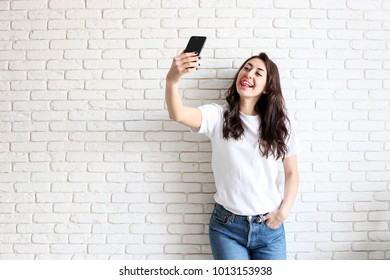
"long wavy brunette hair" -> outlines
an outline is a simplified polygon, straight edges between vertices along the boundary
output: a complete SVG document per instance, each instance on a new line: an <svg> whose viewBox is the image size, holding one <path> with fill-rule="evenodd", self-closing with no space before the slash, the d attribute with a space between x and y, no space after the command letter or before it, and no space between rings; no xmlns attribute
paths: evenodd
<svg viewBox="0 0 390 280"><path fill-rule="evenodd" d="M271 61L265 53L261 53L258 55L252 56L245 61L237 72L232 84L227 91L226 98L228 104L228 108L224 113L223 134L223 138L227 140L230 138L237 140L241 138L244 132L240 116L240 97L236 87L236 83L239 73L248 61L254 58L261 59L265 64L267 74L266 85L264 90L254 108L260 119L259 136L259 149L262 155L267 158L271 155L276 159L284 159L288 149L286 142L289 136L289 130L290 122L288 117L284 99L282 93L278 68L275 63Z"/></svg>

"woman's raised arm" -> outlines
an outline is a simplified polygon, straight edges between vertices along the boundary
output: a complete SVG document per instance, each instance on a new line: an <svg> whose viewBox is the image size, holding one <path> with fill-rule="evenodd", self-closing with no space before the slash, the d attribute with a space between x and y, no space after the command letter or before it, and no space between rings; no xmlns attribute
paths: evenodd
<svg viewBox="0 0 390 280"><path fill-rule="evenodd" d="M192 128L199 128L201 124L202 115L200 110L197 108L188 107L183 105L181 97L180 97L178 85L181 78L184 74L193 72L197 71L199 56L198 58L197 54L192 52L193 53L183 53L178 56L174 58L170 69L166 77L166 85L165 98L170 118L174 120Z"/></svg>

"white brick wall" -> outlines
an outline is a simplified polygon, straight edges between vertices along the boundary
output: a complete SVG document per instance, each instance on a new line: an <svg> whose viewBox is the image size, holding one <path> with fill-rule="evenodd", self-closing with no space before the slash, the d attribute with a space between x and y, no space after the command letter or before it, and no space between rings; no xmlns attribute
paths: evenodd
<svg viewBox="0 0 390 280"><path fill-rule="evenodd" d="M205 137L192 134L182 126L169 120L164 103L164 79L172 58L194 34L208 36L199 72L188 76L182 83L185 102L194 106L211 102L223 102L224 91L238 66L252 53L267 52L279 65L288 108L296 124L303 148L300 158L301 187L293 212L286 222L289 259L390 259L390 42L390 0L265 0L261 1L239 0L220 1L182 0L32 0L28 1L0 1L0 259L211 259L207 235L209 214L212 210L214 186L210 165L210 145Z"/></svg>

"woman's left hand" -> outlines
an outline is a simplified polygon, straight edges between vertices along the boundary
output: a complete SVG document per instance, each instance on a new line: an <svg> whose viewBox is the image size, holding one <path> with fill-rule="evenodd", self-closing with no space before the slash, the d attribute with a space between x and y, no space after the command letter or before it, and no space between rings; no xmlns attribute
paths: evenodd
<svg viewBox="0 0 390 280"><path fill-rule="evenodd" d="M275 211L268 213L265 217L265 221L267 226L272 229L276 229L281 226L284 221L287 217L283 214L281 210L275 210Z"/></svg>

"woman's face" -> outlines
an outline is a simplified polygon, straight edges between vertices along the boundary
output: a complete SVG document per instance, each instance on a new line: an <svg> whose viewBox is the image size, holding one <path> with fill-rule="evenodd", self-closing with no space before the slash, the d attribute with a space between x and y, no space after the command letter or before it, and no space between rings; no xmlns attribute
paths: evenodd
<svg viewBox="0 0 390 280"><path fill-rule="evenodd" d="M241 97L260 97L264 90L266 85L267 77L266 67L264 61L258 58L254 58L245 63L245 64L239 73L236 82L236 86L237 90Z"/></svg>

